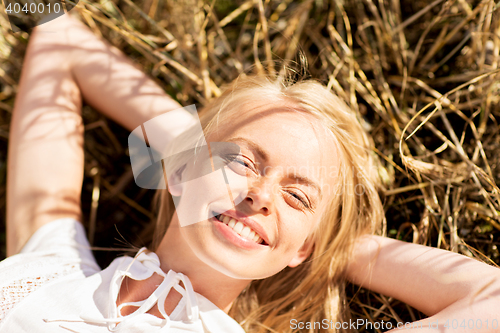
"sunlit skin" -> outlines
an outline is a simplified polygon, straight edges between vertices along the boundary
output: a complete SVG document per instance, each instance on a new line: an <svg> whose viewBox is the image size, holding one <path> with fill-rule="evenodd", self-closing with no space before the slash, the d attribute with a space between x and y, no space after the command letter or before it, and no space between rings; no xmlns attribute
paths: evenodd
<svg viewBox="0 0 500 333"><path fill-rule="evenodd" d="M242 248L228 241L215 227L219 222L214 219L206 220L187 227L179 227L179 222L175 214L167 232L157 251L164 271L172 270L186 274L190 279L195 290L223 309L228 309L235 298L252 279L263 278L273 275L288 265L294 267L307 258L312 248L312 243L306 240L318 222L328 195L336 180L336 176L325 172L326 168L339 163L334 137L325 137L322 125L316 118L308 114L283 108L279 104L265 103L250 107L228 126L220 124L215 134L207 139L208 142L236 142L241 148L241 154L235 167L246 171L248 175L249 190L245 200L236 206L237 211L251 218L263 228L268 237L269 245L250 250ZM205 207L191 207L198 210L207 211L218 204L218 195L206 199ZM181 192L174 195L188 196L200 194L200 188L185 187L175 190ZM303 180L308 178L310 185ZM181 198L180 206L184 204Z"/></svg>
<svg viewBox="0 0 500 333"><path fill-rule="evenodd" d="M9 256L15 254L38 228L58 218L69 217L80 221L80 202L83 172L83 125L81 121L81 96L103 114L116 120L130 130L162 113L180 107L164 91L139 70L122 54L97 38L81 24L64 16L34 29L25 58L10 130L7 182L7 239ZM209 221L198 223L189 228L180 228L176 215L158 252L164 271L171 269L189 275L195 290L227 312L233 301L253 277L270 275L289 264L299 264L310 251L309 244L302 246L321 211L321 204L314 213L293 211L283 200L282 192L284 176L278 171L294 165L311 166L310 174L301 168L310 178L325 185L338 184L338 180L314 174L313 169L319 165L328 165L328 170L334 170L339 161L335 147L315 119L302 113L282 111L284 106L263 101L253 109L238 110L238 118L231 121L230 126L219 126L217 133L206 141L225 141L239 137L249 138L269 153L270 159L265 162L241 142L242 151L264 176L249 176L249 184L254 191L236 208L249 215L262 225L275 246L253 254L233 246L215 233ZM447 320L472 319L481 321L485 332L494 332L490 324L499 317L500 281L498 269L458 254L377 236L364 236L357 242L346 271L346 278L352 282L406 303L431 317L421 321L425 324L439 320L441 327ZM146 299L161 281L161 277L156 274L146 281L124 280L117 303ZM181 296L173 291L167 300L166 311L170 314ZM206 209L218 201L216 197L198 210ZM414 332L437 332L433 329L418 328ZM459 328L450 330L455 333L471 331ZM135 309L131 307L122 311L123 316ZM177 128L182 119L171 123ZM160 316L155 307L150 313ZM186 193L194 189L180 188Z"/></svg>

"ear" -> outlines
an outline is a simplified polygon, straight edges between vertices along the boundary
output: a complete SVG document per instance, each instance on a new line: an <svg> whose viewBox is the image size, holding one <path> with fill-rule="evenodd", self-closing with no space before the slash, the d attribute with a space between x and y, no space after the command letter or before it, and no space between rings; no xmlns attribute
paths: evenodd
<svg viewBox="0 0 500 333"><path fill-rule="evenodd" d="M312 252L314 248L314 243L312 239L313 238L308 238L304 243L297 253L292 259L288 265L289 267L293 268L299 265L305 260L307 259Z"/></svg>
<svg viewBox="0 0 500 333"><path fill-rule="evenodd" d="M186 165L184 165L181 167L169 176L167 180L168 189L169 193L173 196L181 196L183 187L182 182L182 175L186 167Z"/></svg>

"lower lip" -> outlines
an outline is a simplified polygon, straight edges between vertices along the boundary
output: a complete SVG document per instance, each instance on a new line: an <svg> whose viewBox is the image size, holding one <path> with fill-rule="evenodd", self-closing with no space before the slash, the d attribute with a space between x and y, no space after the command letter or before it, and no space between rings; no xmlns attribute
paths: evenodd
<svg viewBox="0 0 500 333"><path fill-rule="evenodd" d="M238 234L231 228L222 222L215 217L209 219L212 222L215 229L218 235L219 235L226 241L241 248L251 250L259 249L263 249L266 245L258 244L255 242L242 237Z"/></svg>

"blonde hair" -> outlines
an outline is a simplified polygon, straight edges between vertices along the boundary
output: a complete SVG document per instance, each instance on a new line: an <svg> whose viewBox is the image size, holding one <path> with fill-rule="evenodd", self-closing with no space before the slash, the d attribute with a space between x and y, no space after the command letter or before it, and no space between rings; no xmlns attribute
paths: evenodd
<svg viewBox="0 0 500 333"><path fill-rule="evenodd" d="M277 274L266 279L253 281L236 299L229 313L234 318L249 332L293 332L290 322L293 318L299 322L320 322L325 319L330 323L346 321L348 314L344 292L344 273L356 239L363 234L376 232L384 215L378 191L381 186L378 175L378 161L371 154L370 141L353 111L335 95L320 83L310 80L295 81L287 77L275 77L250 76L239 78L229 85L221 96L211 101L199 114L202 127L207 137L222 123L241 109L242 104L249 103L256 98L288 103L295 106L297 111L307 112L318 118L337 140L341 156L337 193L329 199L328 206L317 229L313 234L314 248L309 258L296 268L286 268ZM157 247L167 228L173 213L173 201L167 190L160 190L158 194L159 209L156 230L154 234L153 249ZM309 332L325 331L319 327L309 329Z"/></svg>

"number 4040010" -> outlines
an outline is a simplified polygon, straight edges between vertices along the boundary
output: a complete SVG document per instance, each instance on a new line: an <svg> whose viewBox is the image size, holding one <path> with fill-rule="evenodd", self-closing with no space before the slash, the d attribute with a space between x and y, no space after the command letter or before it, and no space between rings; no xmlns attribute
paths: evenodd
<svg viewBox="0 0 500 333"><path fill-rule="evenodd" d="M51 4L50 3L45 5L42 3L35 4L35 3L21 5L20 3L9 3L6 9L6 14L17 14L23 12L27 14L30 13L34 14L35 13L39 14L48 13L46 14L55 13L59 13L61 10L61 6L59 3Z"/></svg>

